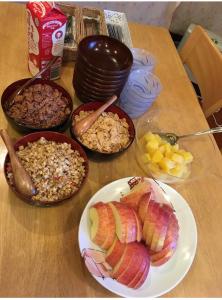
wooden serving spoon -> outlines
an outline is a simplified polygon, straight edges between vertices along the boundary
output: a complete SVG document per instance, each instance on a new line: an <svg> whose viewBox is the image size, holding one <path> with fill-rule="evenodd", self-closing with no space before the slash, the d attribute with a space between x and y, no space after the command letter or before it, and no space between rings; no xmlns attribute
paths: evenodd
<svg viewBox="0 0 222 300"><path fill-rule="evenodd" d="M36 189L33 183L31 178L27 172L22 165L14 149L12 141L10 137L5 129L0 129L0 134L4 142L9 154L12 169L15 185L18 191L22 194L26 196L32 196L36 194Z"/></svg>
<svg viewBox="0 0 222 300"><path fill-rule="evenodd" d="M79 137L85 133L93 124L98 118L111 104L117 100L117 96L115 95L113 95L110 99L95 111L79 121L74 124L73 129L75 136Z"/></svg>

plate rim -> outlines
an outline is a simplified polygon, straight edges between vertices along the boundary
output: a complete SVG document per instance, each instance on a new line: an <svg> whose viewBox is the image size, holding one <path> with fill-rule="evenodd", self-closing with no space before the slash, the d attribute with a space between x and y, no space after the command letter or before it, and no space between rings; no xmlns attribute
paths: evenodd
<svg viewBox="0 0 222 300"><path fill-rule="evenodd" d="M193 263L194 259L196 255L198 239L198 233L197 228L196 221L191 208L187 201L186 200L179 192L169 185L165 183L158 180L154 180L157 183L164 189L165 186L170 189L173 193L175 193L181 197L186 205L191 217L192 217L193 221L194 229L193 227L194 237L194 242L195 242L192 255L189 264L186 269L184 273L178 278L180 279L176 280L174 284L163 292L158 293L154 294L151 296L145 296L150 297L154 298L159 297L166 294L170 291L174 289L185 277L189 271ZM154 179L148 177L138 176L131 176L129 177L125 177L112 181L107 184L103 186L92 195L86 205L82 213L79 224L78 233L78 242L81 258L82 260L82 251L80 247L80 230L84 215L96 196L100 193L102 189L104 189L113 184L115 184L122 181L122 182L126 183L131 179L136 177L137 178L143 178L146 180L152 180ZM129 297L136 298L134 297L142 298L146 298L142 296L136 296L128 295L123 292L118 292L114 291L98 280L99 279L88 271L93 278L103 287L111 292L116 295L127 298ZM95 203L99 202L99 200L95 202ZM118 283L121 285L123 284ZM96 244L95 245L98 247Z"/></svg>

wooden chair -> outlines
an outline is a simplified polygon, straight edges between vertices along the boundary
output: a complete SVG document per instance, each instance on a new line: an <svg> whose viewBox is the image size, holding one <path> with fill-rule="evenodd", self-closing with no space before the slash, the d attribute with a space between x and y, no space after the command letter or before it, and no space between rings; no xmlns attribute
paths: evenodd
<svg viewBox="0 0 222 300"><path fill-rule="evenodd" d="M206 117L207 118L221 108L222 108L222 55L214 43L207 34L201 26L197 25L181 49L179 50L179 54L182 60L182 62L188 66L195 78L200 89L201 95L203 100L202 105L203 110Z"/></svg>

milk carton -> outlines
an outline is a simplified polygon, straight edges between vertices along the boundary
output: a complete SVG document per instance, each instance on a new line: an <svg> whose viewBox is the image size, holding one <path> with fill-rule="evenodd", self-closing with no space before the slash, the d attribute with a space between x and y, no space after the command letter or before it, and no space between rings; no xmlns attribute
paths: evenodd
<svg viewBox="0 0 222 300"><path fill-rule="evenodd" d="M47 71L43 73L41 77L46 79L50 79L54 80L60 77L60 73L62 62L63 51L64 41L66 26L66 22L67 18L63 13L53 2L48 2L40 1L38 2L29 2L26 7L27 7L28 23L28 48L29 52L28 65L29 70L33 76L41 70L56 56L59 58L56 61Z"/></svg>

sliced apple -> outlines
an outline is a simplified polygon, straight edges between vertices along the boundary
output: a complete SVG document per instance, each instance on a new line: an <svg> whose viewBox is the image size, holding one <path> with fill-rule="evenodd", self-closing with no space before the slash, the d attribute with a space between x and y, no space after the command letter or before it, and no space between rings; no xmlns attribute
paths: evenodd
<svg viewBox="0 0 222 300"><path fill-rule="evenodd" d="M148 264L143 274L140 279L137 283L138 284L135 284L133 288L136 289L140 288L143 284L147 278L149 272L150 266L150 264Z"/></svg>
<svg viewBox="0 0 222 300"><path fill-rule="evenodd" d="M124 250L125 250L126 244L121 243L118 238L115 238L115 239L112 245L108 250L106 254L106 260L109 265L113 268L115 267L115 266L118 262L123 254Z"/></svg>
<svg viewBox="0 0 222 300"><path fill-rule="evenodd" d="M106 249L110 247L112 245L115 235L115 220L113 216L112 211L108 205L102 202L98 202L89 209L89 217L91 222L90 233L91 240L96 244L102 248Z"/></svg>
<svg viewBox="0 0 222 300"><path fill-rule="evenodd" d="M147 262L148 264L149 258L149 257L146 249L144 245L140 243L133 243L135 244L134 248L134 252L133 252L130 260L126 266L124 270L116 279L119 282L123 284L128 286L128 285L140 270L141 265L143 261Z"/></svg>
<svg viewBox="0 0 222 300"><path fill-rule="evenodd" d="M145 218L144 226L143 231L143 237L147 245L150 246L152 241L152 239L154 232L156 224L156 221L158 217L159 211L159 206L157 202L151 200L148 208L148 212Z"/></svg>
<svg viewBox="0 0 222 300"><path fill-rule="evenodd" d="M162 250L158 252L150 252L151 256L152 265L157 266L159 266L163 264L169 260L171 258L175 251L177 246L177 243L179 235L179 227L178 222L176 218L175 214L171 214L169 223L166 236Z"/></svg>
<svg viewBox="0 0 222 300"><path fill-rule="evenodd" d="M140 219L136 212L133 210L134 215L136 220L137 236L136 239L137 237L137 242L140 242L142 238L142 224Z"/></svg>
<svg viewBox="0 0 222 300"><path fill-rule="evenodd" d="M107 237L105 241L100 247L106 250L111 247L112 244L115 239L116 235L116 225L114 216L111 208L107 204L107 212L109 223L107 227L108 228L103 228L104 232L105 230L107 234Z"/></svg>
<svg viewBox="0 0 222 300"><path fill-rule="evenodd" d="M151 255L150 256L152 263L153 265L153 263L158 261L159 260L163 259L164 257L168 257L170 258L174 252L176 248L177 244L177 239L171 242L165 247L160 251Z"/></svg>
<svg viewBox="0 0 222 300"><path fill-rule="evenodd" d="M139 270L135 276L127 286L131 288L132 288L139 283L139 282L143 276L145 271L150 264L150 259L147 260L143 259L141 264L139 268ZM149 254L148 257L149 259Z"/></svg>
<svg viewBox="0 0 222 300"><path fill-rule="evenodd" d="M164 246L164 242L166 238L168 226L170 221L170 217L172 213L173 215L173 209L167 205L158 203L159 205L159 215L157 219L156 218L156 223L153 235L152 241L150 245L150 250L157 252L161 250L162 250L163 246Z"/></svg>
<svg viewBox="0 0 222 300"><path fill-rule="evenodd" d="M139 206L139 203L141 199L145 194L149 194L151 190L151 186L150 182L146 181L142 181L144 182L140 182L131 189L129 193L121 198L120 201L126 204L131 207L137 211Z"/></svg>
<svg viewBox="0 0 222 300"><path fill-rule="evenodd" d="M121 243L128 243L136 241L137 237L137 229L136 231L137 225L136 220L134 214L133 209L124 204L119 202L113 201L114 202L109 202L108 204L111 208L115 219L116 229L116 234Z"/></svg>
<svg viewBox="0 0 222 300"><path fill-rule="evenodd" d="M139 251L139 248L144 247L142 244L135 242L132 243L129 243L127 244L123 254L119 261L114 268L112 274L112 278L116 279L122 274L123 274L128 267L130 260L131 262L132 256L135 256L137 252L138 257L142 252ZM146 252L145 251L144 257L148 257L148 253ZM134 267L135 269L135 264Z"/></svg>
<svg viewBox="0 0 222 300"><path fill-rule="evenodd" d="M146 194L142 196L140 201L139 204L138 214L142 221L143 222L144 222L145 216L147 212L148 208L149 202L151 199L151 193L147 193L149 194Z"/></svg>

